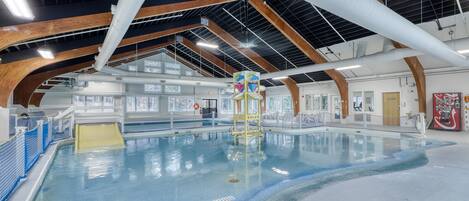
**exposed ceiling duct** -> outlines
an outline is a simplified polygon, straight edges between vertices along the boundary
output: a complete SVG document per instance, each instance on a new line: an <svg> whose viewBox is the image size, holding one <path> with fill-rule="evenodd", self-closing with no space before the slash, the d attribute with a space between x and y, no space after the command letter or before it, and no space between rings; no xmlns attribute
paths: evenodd
<svg viewBox="0 0 469 201"><path fill-rule="evenodd" d="M79 74L75 77L77 81L85 81L108 82L126 83L133 84L165 84L172 85L193 86L214 87L221 88L231 87L231 84L226 82L219 82L224 80L223 78L218 81L210 81L188 80L183 79L161 78L150 77L134 76L117 76L109 75L87 74Z"/></svg>
<svg viewBox="0 0 469 201"><path fill-rule="evenodd" d="M99 53L96 58L96 62L94 65L95 69L99 71L105 66L123 38L129 27L143 4L144 0L119 0L117 6L112 6L111 11L113 15L112 21L104 41L103 46L99 48Z"/></svg>
<svg viewBox="0 0 469 201"><path fill-rule="evenodd" d="M378 1L374 0L305 0L308 2L336 15L376 33L412 48L436 57L457 66L469 66L469 60L466 60L466 57L458 53L442 42L403 17L393 11Z"/></svg>
<svg viewBox="0 0 469 201"><path fill-rule="evenodd" d="M346 59L338 61L321 64L310 65L294 69L290 69L271 73L262 74L260 79L269 79L278 77L282 77L312 72L341 68L342 67L375 64L384 63L394 61L401 60L407 57L419 56L424 55L424 53L413 49L407 48L403 48L399 49L394 49L387 51L380 52L357 58ZM445 45L449 45L455 48L460 49L467 49L469 42L469 36L468 38L464 38L445 42Z"/></svg>

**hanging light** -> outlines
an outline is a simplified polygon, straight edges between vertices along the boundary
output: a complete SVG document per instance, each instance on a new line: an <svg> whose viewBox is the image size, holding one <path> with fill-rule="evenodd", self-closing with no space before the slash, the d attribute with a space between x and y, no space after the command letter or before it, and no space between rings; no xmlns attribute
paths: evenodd
<svg viewBox="0 0 469 201"><path fill-rule="evenodd" d="M37 49L37 51L41 56L42 57L45 59L54 59L55 57L52 51L48 48L41 48Z"/></svg>
<svg viewBox="0 0 469 201"><path fill-rule="evenodd" d="M12 15L16 16L17 17L26 19L30 20L34 19L34 16L26 0L2 0Z"/></svg>
<svg viewBox="0 0 469 201"><path fill-rule="evenodd" d="M336 68L336 70L340 71L345 70L353 69L363 67L360 65L351 65L353 66L349 66Z"/></svg>
<svg viewBox="0 0 469 201"><path fill-rule="evenodd" d="M200 41L196 43L196 45L204 47L206 47L214 49L218 49L220 47L216 44L207 43L203 42Z"/></svg>
<svg viewBox="0 0 469 201"><path fill-rule="evenodd" d="M283 76L279 77L271 78L274 80L281 80L289 78L286 76Z"/></svg>

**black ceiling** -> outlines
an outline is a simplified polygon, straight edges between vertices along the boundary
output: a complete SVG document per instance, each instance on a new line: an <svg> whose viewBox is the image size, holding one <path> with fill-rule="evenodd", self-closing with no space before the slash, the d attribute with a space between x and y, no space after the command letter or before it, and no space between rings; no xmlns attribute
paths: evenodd
<svg viewBox="0 0 469 201"><path fill-rule="evenodd" d="M153 17L139 20L141 23L131 26L126 37L139 35L163 29L168 27L197 22L200 16L206 16L215 22L242 42L250 41L257 45L252 49L279 69L288 69L313 64L308 58L252 7L244 0L231 3L187 11L164 16ZM335 32L311 5L303 0L270 0L266 2L316 48L326 47L343 42L342 38ZM54 38L45 40L41 42L27 42L21 45L15 45L0 52L2 63L35 56L35 49L46 44L55 50L59 51L96 44L102 42L107 30L101 27L89 30L85 33L67 33L58 35ZM115 4L118 0L36 0L30 2L35 15L34 21L40 21L105 12L109 12L111 3ZM391 9L414 23L428 22L439 18L458 14L458 9L455 0L383 0ZM215 55L228 64L239 70L253 70L261 72L265 71L225 43L205 28L200 28L180 34L193 42L201 40L207 40L220 45L220 51L212 51ZM321 12L344 38L348 41L372 35L373 33L361 27L349 22L326 11L318 8ZM180 44L168 47L168 51L175 51L178 55L212 73L217 77L223 77L227 76L223 71ZM332 79L322 71L312 73L290 76L299 83L328 80ZM28 22L12 18L1 2L0 4L0 27L16 25ZM46 69L60 68L79 62L90 60L94 57L90 56L48 66ZM182 0L146 0L144 6L160 5L184 1ZM159 40L145 42L136 46L120 48L116 52L121 52L128 49L145 47L158 42ZM279 81L272 80L262 81L267 86L281 85ZM244 28L236 19L240 21L265 41L265 43ZM469 0L460 0L464 11L469 11ZM161 18L168 18L163 20L155 20Z"/></svg>

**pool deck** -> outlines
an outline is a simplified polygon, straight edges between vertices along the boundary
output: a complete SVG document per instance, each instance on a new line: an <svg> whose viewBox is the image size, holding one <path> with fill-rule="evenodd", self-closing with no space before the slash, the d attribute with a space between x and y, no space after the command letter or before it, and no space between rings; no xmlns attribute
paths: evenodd
<svg viewBox="0 0 469 201"><path fill-rule="evenodd" d="M358 178L346 181L339 182L328 185L317 191L309 193L301 200L314 201L383 201L460 201L469 200L469 192L468 188L469 184L469 132L446 132L442 131L428 130L427 135L428 139L434 139L446 141L456 142L456 145L449 146L432 149L427 151L427 155L429 163L421 167L413 169L396 172Z"/></svg>

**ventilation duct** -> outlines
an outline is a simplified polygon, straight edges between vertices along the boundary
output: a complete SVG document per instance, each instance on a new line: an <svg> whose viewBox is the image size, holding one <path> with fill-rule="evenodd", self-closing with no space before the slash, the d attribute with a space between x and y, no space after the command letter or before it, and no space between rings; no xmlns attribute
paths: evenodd
<svg viewBox="0 0 469 201"><path fill-rule="evenodd" d="M305 0L338 16L376 33L412 48L436 57L457 66L469 66L469 62L466 57L458 53L442 42L403 17L393 11L376 0Z"/></svg>
<svg viewBox="0 0 469 201"><path fill-rule="evenodd" d="M113 15L112 21L104 41L103 46L99 48L99 53L96 58L96 62L94 66L97 71L100 71L106 64L122 40L130 25L137 14L142 5L145 0L119 0L117 6L112 6L111 11Z"/></svg>

